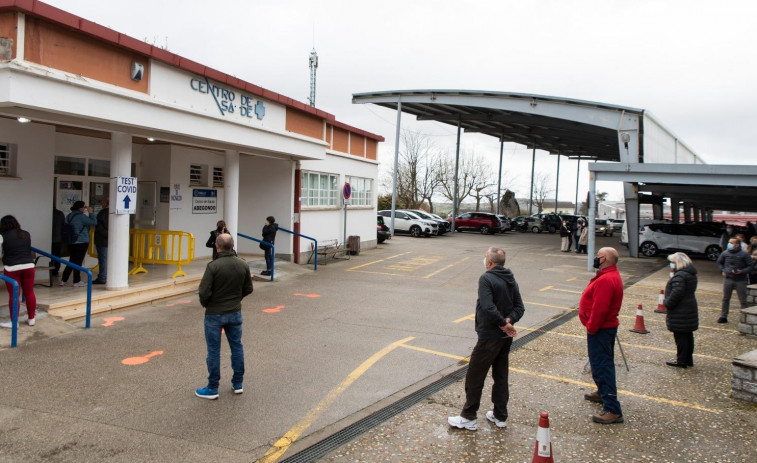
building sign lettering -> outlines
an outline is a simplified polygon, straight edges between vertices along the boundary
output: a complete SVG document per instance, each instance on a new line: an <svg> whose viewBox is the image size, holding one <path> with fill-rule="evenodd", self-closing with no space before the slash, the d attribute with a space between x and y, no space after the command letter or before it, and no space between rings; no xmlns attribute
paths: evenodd
<svg viewBox="0 0 757 463"><path fill-rule="evenodd" d="M256 101L252 96L241 94L237 95L235 91L219 85L211 84L207 78L203 80L194 78L190 80L190 86L192 90L202 94L207 94L212 97L222 116L226 116L226 114L234 114L238 112L240 116L250 118L256 117L261 121L265 115L265 106L263 102L259 100ZM237 103L237 96L240 97Z"/></svg>

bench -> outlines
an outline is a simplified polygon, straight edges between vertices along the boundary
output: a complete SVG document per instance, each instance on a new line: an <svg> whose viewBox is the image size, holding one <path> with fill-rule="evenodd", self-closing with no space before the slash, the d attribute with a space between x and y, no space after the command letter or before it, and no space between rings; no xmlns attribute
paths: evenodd
<svg viewBox="0 0 757 463"><path fill-rule="evenodd" d="M322 264L326 266L326 262L329 257L336 259L350 259L349 249L343 246L343 243L339 243L335 238L334 240L326 240L319 243L317 254L319 257L319 261L321 256L323 257ZM314 254L315 245L311 242L311 255L307 263L309 264L313 258Z"/></svg>

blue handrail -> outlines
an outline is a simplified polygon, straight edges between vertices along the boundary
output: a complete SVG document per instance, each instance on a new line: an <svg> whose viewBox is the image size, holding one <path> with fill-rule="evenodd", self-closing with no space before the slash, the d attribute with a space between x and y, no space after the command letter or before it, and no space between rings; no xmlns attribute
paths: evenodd
<svg viewBox="0 0 757 463"><path fill-rule="evenodd" d="M285 228L279 227L279 230L298 236L305 238L309 240L314 241L315 245L314 246L314 271L317 271L317 255L318 243L316 239L287 229ZM296 250L297 253L300 250Z"/></svg>
<svg viewBox="0 0 757 463"><path fill-rule="evenodd" d="M18 284L15 280L4 275L0 275L0 279L4 280L12 285L12 308L11 321L12 325L11 342L11 347L13 348L17 347L18 314L19 310L19 288Z"/></svg>
<svg viewBox="0 0 757 463"><path fill-rule="evenodd" d="M271 270L270 281L274 281L275 259L275 248L274 244L269 242L254 238L250 236L241 233L237 233L238 236L260 243L267 246L271 248Z"/></svg>
<svg viewBox="0 0 757 463"><path fill-rule="evenodd" d="M88 279L87 292L86 315L86 319L85 328L90 328L91 310L92 288L92 284L93 278L90 270L51 254L31 246L31 250L37 253L59 262L82 272L86 273Z"/></svg>

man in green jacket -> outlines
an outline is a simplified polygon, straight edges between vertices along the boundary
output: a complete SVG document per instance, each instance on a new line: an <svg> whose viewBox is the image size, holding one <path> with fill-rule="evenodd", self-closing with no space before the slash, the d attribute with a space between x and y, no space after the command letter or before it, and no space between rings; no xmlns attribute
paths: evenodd
<svg viewBox="0 0 757 463"><path fill-rule="evenodd" d="M242 341L242 325L241 300L253 292L253 288L249 266L244 260L236 256L233 250L234 242L230 234L224 233L217 236L215 245L218 252L217 258L208 263L199 287L199 301L205 309L204 327L207 349L206 361L209 373L207 387L196 389L196 396L207 399L217 399L220 376L220 351L222 330L224 330L231 350L232 384L235 395L243 393L244 355Z"/></svg>

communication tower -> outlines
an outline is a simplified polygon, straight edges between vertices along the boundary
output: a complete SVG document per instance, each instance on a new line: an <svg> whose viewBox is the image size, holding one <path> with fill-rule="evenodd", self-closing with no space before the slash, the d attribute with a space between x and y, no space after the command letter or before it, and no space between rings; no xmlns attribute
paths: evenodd
<svg viewBox="0 0 757 463"><path fill-rule="evenodd" d="M314 47L311 52L309 57L310 77L310 91L309 104L314 107L315 106L316 90L316 73L318 65L318 57Z"/></svg>

